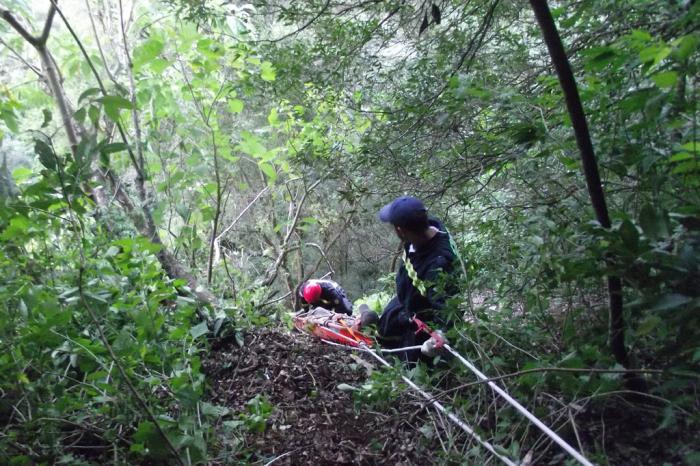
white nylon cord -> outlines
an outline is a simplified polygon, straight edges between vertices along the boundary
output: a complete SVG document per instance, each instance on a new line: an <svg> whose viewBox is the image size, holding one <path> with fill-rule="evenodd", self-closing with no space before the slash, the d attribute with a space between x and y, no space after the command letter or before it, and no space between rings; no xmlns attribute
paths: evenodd
<svg viewBox="0 0 700 466"><path fill-rule="evenodd" d="M437 401L430 394L423 390L407 377L401 374L403 381L416 391L433 406L448 417L451 421L476 440L485 448L504 463L509 466L519 466L509 458L497 452L493 446L487 441L482 439L471 427L451 413L447 411L443 405ZM361 346L365 346L367 352L380 362L387 367L393 367L389 363L375 352L362 343Z"/></svg>
<svg viewBox="0 0 700 466"><path fill-rule="evenodd" d="M504 390L490 379L449 345L445 343L443 347L479 378L487 384L527 418L549 437L580 463L585 466L595 466L555 432L548 427L534 415L513 398ZM444 413L447 417L463 430L472 436L488 450L508 465L518 466L511 460L498 453L490 443L480 438L478 434L469 426L451 413L447 412L443 405L405 376L401 375L402 379L437 409ZM364 343L360 342L358 347L348 347L352 349L367 352L387 367L392 367L390 364ZM385 350L381 350L382 353L392 353L422 348L419 346L410 346L408 347ZM337 336L357 344L358 342L340 333L334 332ZM321 340L327 343L340 346L345 346L325 340Z"/></svg>
<svg viewBox="0 0 700 466"><path fill-rule="evenodd" d="M423 390L406 376L401 375L402 380L420 394L426 401L448 417L454 423L465 432L471 436L490 452L508 466L519 466L516 462L496 451L493 445L487 441L482 439L470 426L451 413L446 410L446 408L427 392ZM359 342L359 347L350 347L354 349L369 353L382 364L387 367L392 368L391 364L381 357L376 352L363 342ZM338 332L334 332L335 335L352 342L358 345L358 342ZM417 349L422 346L410 347L395 349L391 352L404 351L408 349ZM322 341L333 344L323 338Z"/></svg>
<svg viewBox="0 0 700 466"><path fill-rule="evenodd" d="M519 411L548 436L558 444L580 463L586 466L592 466L594 465L576 450L525 408L516 400L509 395L508 393L487 377L472 364L464 358L449 345L445 344L443 347L476 375L480 379L484 381L510 404Z"/></svg>
<svg viewBox="0 0 700 466"><path fill-rule="evenodd" d="M375 351L384 354L396 353L405 351L414 350L418 350L422 348L421 344L415 346L411 346L393 349L385 349L373 350ZM363 348L357 347L353 347L346 345L338 343L333 342L325 339L320 339L325 343L333 346L337 346L346 349L350 350L354 350L364 352L369 352L368 350Z"/></svg>

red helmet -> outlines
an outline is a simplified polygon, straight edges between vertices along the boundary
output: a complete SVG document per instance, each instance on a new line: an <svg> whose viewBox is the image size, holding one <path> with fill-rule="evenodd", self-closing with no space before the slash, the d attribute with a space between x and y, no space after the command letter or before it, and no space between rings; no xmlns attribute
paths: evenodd
<svg viewBox="0 0 700 466"><path fill-rule="evenodd" d="M320 284L316 283L308 283L304 288L302 293L304 298L307 303L311 304L315 303L320 300L322 291Z"/></svg>

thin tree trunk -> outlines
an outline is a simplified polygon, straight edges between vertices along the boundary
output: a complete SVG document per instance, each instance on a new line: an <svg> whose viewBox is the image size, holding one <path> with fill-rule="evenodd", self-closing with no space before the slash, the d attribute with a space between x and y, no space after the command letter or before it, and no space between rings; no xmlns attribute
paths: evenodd
<svg viewBox="0 0 700 466"><path fill-rule="evenodd" d="M215 295L200 286L194 276L189 273L169 251L162 242L159 237L155 223L151 214L146 207L138 210L121 186L120 182L111 171L111 183L115 191L115 196L132 220L138 232L161 247L157 256L164 270L169 277L175 279L184 279L195 295L200 301L211 305L216 302ZM52 0L45 25L41 35L37 37L31 35L14 17L9 10L0 9L0 16L7 22L29 43L37 50L41 60L49 87L59 109L71 151L75 157L78 144L78 140L73 119L68 108L68 102L54 62L47 49L46 44L55 14L58 10L55 0ZM99 207L106 208L108 202L103 191L103 186L107 185L108 179L98 170L94 170L93 175L100 187L92 189L93 199ZM139 172L139 163L134 163L135 169ZM122 136L126 143L126 137L123 133ZM141 181L144 173L140 173ZM104 94L104 87L100 86Z"/></svg>
<svg viewBox="0 0 700 466"><path fill-rule="evenodd" d="M599 174L598 166L590 136L589 129L578 91L576 82L561 40L546 0L529 0L543 34L544 39L557 74L564 95L574 131L581 158L587 186L592 205L599 223L606 229L612 227ZM615 360L625 368L629 367L630 362L628 353L624 343L624 326L622 285L619 276L608 275L607 279L609 295L609 338L610 348Z"/></svg>

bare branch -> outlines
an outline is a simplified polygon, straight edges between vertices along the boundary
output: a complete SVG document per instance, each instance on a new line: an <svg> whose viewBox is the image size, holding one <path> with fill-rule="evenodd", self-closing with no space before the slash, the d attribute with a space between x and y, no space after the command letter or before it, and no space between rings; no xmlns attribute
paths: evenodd
<svg viewBox="0 0 700 466"><path fill-rule="evenodd" d="M51 5L49 9L47 18L41 35L38 39L38 43L43 46L47 42L49 35L53 22L54 17L56 12L56 3L55 5L56 0L51 0Z"/></svg>
<svg viewBox="0 0 700 466"><path fill-rule="evenodd" d="M309 193L314 190L321 180L320 179L315 182L307 189L306 189L299 202L295 213L289 228L280 247L280 251L277 258L272 266L270 267L262 284L264 286L268 286L275 280L280 266L284 260L288 252L288 246L289 240L295 229L301 212L306 199Z"/></svg>
<svg viewBox="0 0 700 466"><path fill-rule="evenodd" d="M264 193L268 191L269 187L270 186L266 186L263 190L258 193L254 198L239 214L228 227L223 230L215 239L215 252L214 263L216 264L220 259L220 249L219 245L220 239L232 229L237 223L240 219L253 205Z"/></svg>
<svg viewBox="0 0 700 466"><path fill-rule="evenodd" d="M29 33L17 20L9 10L3 9L0 8L0 16L14 28L27 42L36 47L38 44L38 39Z"/></svg>
<svg viewBox="0 0 700 466"><path fill-rule="evenodd" d="M27 61L20 55L18 51L17 51L7 43L0 38L0 44L6 47L10 52L14 54L17 59L19 60L33 72L38 76L40 80L44 80L45 78L41 72L41 70Z"/></svg>
<svg viewBox="0 0 700 466"><path fill-rule="evenodd" d="M116 84L116 80L114 76L111 72L108 65L97 31L89 0L85 0L86 7L88 12L88 16L90 20L91 26L98 50L102 59L104 66L105 71L108 76L112 82Z"/></svg>
<svg viewBox="0 0 700 466"><path fill-rule="evenodd" d="M328 266L330 274L334 276L335 272L331 264L324 251L318 244L308 242L310 243L305 243L305 245L310 246L318 250L322 257L326 262Z"/></svg>
<svg viewBox="0 0 700 466"><path fill-rule="evenodd" d="M303 31L316 21L319 17L323 15L326 10L327 10L331 0L326 0L326 2L318 13L300 28L294 31L279 38L268 41L271 43L279 42L297 34Z"/></svg>

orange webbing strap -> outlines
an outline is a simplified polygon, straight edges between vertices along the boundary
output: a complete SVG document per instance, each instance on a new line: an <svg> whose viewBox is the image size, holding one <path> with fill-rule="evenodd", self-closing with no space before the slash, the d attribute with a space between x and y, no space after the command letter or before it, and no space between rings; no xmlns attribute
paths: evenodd
<svg viewBox="0 0 700 466"><path fill-rule="evenodd" d="M355 333L353 329L346 324L344 320L340 320L338 321L343 328L347 330L352 337L358 344L360 343L364 343L364 340L359 338Z"/></svg>

